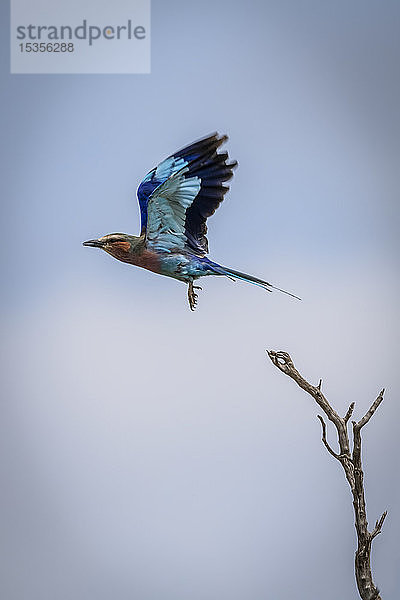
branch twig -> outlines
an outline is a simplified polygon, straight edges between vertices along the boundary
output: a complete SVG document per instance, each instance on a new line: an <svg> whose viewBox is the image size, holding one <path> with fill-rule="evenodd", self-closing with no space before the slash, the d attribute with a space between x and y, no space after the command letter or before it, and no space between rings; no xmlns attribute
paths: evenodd
<svg viewBox="0 0 400 600"><path fill-rule="evenodd" d="M383 400L384 390L382 390L367 412L358 422L352 420L353 432L353 448L351 452L347 425L354 411L355 403L351 402L344 419L335 411L321 391L322 382L320 378L318 386L313 386L297 371L289 354L285 352L277 352L270 350L268 355L274 365L281 371L292 379L313 398L336 428L340 452L335 452L327 441L327 426L323 417L318 415L322 429L322 441L329 453L341 463L352 494L358 545L355 557L355 573L358 590L362 600L382 600L379 591L374 584L370 565L371 559L371 547L373 539L381 532L387 511L376 521L374 529L370 532L368 528L364 488L364 476L362 467L361 446L361 430L369 421Z"/></svg>
<svg viewBox="0 0 400 600"><path fill-rule="evenodd" d="M344 418L345 424L347 424L353 413L355 405L355 402L352 402L350 405L348 410Z"/></svg>
<svg viewBox="0 0 400 600"><path fill-rule="evenodd" d="M326 424L322 416L321 415L317 415L317 416L321 423L322 429L322 441L329 452L333 457L340 461L341 459L347 457L344 455L342 455L335 453L329 444L326 437Z"/></svg>
<svg viewBox="0 0 400 600"><path fill-rule="evenodd" d="M382 389L378 396L369 409L362 419L357 423L357 427L360 429L366 424L367 424L370 419L373 415L383 400L383 398L385 390L383 389Z"/></svg>

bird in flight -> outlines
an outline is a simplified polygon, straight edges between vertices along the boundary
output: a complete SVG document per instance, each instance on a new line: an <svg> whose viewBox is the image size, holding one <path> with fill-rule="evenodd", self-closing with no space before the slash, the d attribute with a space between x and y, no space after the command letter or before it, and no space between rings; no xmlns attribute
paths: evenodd
<svg viewBox="0 0 400 600"><path fill-rule="evenodd" d="M193 283L199 278L206 276L225 276L234 280L239 279L259 286L268 291L275 289L297 298L292 294L274 286L266 281L221 265L207 258L208 250L207 229L206 220L217 210L229 188L223 184L232 178L234 169L237 165L237 161L229 161L227 152L219 152L220 146L226 142L229 137L215 133L189 145L169 156L147 174L139 186L137 193L141 217L141 230L140 237L122 233L114 233L84 242L84 246L100 248L118 260L147 269L156 273L174 278L188 284L188 297L190 309L194 310L197 303L197 294L195 290L200 288Z"/></svg>

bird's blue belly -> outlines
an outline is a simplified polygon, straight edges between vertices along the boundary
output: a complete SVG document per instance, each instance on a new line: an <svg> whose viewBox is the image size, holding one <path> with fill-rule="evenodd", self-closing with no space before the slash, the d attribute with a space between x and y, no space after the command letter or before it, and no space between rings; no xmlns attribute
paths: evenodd
<svg viewBox="0 0 400 600"><path fill-rule="evenodd" d="M160 255L160 274L174 278L187 283L192 280L202 276L214 274L205 261L197 256L180 254L175 253Z"/></svg>

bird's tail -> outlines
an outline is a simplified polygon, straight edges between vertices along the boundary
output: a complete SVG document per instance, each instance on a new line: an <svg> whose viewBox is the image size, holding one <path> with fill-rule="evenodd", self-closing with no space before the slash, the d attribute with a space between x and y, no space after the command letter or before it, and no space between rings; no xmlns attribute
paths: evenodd
<svg viewBox="0 0 400 600"><path fill-rule="evenodd" d="M214 270L221 275L224 275L234 280L238 279L261 287L266 290L270 292L276 290L286 294L295 298L301 300L299 297L289 292L279 288L263 280L247 274L213 263L213 270Z"/></svg>

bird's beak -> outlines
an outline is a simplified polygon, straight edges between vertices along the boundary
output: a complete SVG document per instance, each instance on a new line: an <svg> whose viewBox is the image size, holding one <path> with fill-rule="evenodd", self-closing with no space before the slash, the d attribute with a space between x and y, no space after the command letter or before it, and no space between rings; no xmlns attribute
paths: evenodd
<svg viewBox="0 0 400 600"><path fill-rule="evenodd" d="M95 247L100 248L103 246L103 242L99 241L101 240L93 239L95 240L90 240L83 242L83 246Z"/></svg>

